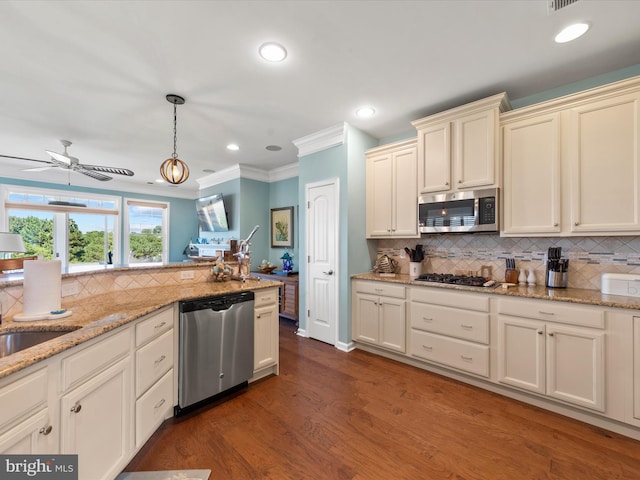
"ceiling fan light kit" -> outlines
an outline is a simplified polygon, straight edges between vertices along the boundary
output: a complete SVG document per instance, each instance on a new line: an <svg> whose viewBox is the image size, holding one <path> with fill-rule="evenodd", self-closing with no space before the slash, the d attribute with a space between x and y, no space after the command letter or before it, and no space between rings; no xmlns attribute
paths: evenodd
<svg viewBox="0 0 640 480"><path fill-rule="evenodd" d="M174 105L174 122L173 153L171 158L165 160L160 167L160 173L163 179L168 182L175 185L185 182L189 176L189 169L185 162L184 162L178 158L177 149L177 105L181 105L185 103L185 99L179 95L171 94L166 94L166 100Z"/></svg>

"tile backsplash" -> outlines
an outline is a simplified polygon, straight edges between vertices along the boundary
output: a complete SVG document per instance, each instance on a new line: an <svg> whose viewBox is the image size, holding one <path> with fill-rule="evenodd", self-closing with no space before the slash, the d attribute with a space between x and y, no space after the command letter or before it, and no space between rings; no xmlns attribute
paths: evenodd
<svg viewBox="0 0 640 480"><path fill-rule="evenodd" d="M404 253L404 246L414 249L418 243L422 245L426 255L422 265L423 273L475 273L480 271L482 266L491 266L493 279L504 282L505 258L515 258L517 269L524 269L528 272L533 268L538 284L544 284L546 250L552 246L562 248L562 257L570 260L568 279L568 287L600 290L602 273L640 273L640 237L569 237L555 238L551 237L503 238L496 234L444 234L424 236L420 239L377 240L378 254L392 255L399 263L401 273L408 273L409 260Z"/></svg>

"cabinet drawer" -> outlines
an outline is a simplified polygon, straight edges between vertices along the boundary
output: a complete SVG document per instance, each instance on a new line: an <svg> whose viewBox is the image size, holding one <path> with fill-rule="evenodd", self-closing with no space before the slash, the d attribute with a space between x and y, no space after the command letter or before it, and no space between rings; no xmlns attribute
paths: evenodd
<svg viewBox="0 0 640 480"><path fill-rule="evenodd" d="M489 317L488 313L470 311L427 304L423 303L411 302L410 309L410 317L411 327L417 329L487 344L489 343Z"/></svg>
<svg viewBox="0 0 640 480"><path fill-rule="evenodd" d="M412 301L427 303L451 307L459 309L473 310L484 312L489 312L489 296L476 294L468 292L461 292L449 291L443 288L433 287L411 287L410 291Z"/></svg>
<svg viewBox="0 0 640 480"><path fill-rule="evenodd" d="M173 366L173 330L164 333L161 337L160 337L136 351L136 398L144 392Z"/></svg>
<svg viewBox="0 0 640 480"><path fill-rule="evenodd" d="M263 289L255 291L254 307L258 307L266 305L270 305L278 303L278 289Z"/></svg>
<svg viewBox="0 0 640 480"><path fill-rule="evenodd" d="M4 427L20 419L29 413L46 404L47 399L48 383L47 369L43 368L39 370L10 383L0 389L0 431L4 430Z"/></svg>
<svg viewBox="0 0 640 480"><path fill-rule="evenodd" d="M136 447L140 448L163 421L168 416L173 405L173 369L171 369L141 397L136 402Z"/></svg>
<svg viewBox="0 0 640 480"><path fill-rule="evenodd" d="M410 354L416 357L449 366L474 374L486 377L489 377L489 347L425 332L411 329L411 341Z"/></svg>
<svg viewBox="0 0 640 480"><path fill-rule="evenodd" d="M507 299L500 299L498 305L498 311L500 314L537 319L541 320L589 327L603 329L605 328L605 311L600 309L577 306L574 304L568 305L564 305L557 302L545 301L538 301Z"/></svg>
<svg viewBox="0 0 640 480"><path fill-rule="evenodd" d="M365 293L382 296L398 298L405 298L406 294L406 290L404 286L394 285L382 282L356 282L356 292Z"/></svg>
<svg viewBox="0 0 640 480"><path fill-rule="evenodd" d="M173 327L174 313L173 308L169 308L157 313L151 315L146 320L142 320L137 323L135 328L136 348L152 338L157 336Z"/></svg>
<svg viewBox="0 0 640 480"><path fill-rule="evenodd" d="M126 328L125 329L106 338L100 336L97 341L62 360L62 388L64 392L77 383L84 381L92 377L112 363L117 359L128 354L130 349L130 329Z"/></svg>

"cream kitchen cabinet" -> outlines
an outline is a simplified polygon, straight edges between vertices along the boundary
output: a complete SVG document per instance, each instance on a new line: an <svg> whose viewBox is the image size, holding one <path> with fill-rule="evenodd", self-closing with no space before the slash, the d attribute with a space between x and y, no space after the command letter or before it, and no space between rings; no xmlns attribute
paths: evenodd
<svg viewBox="0 0 640 480"><path fill-rule="evenodd" d="M57 453L59 432L52 424L49 403L49 386L48 367L39 365L35 370L31 369L27 372L7 379L0 384L0 453L7 454L34 454ZM55 411L55 405L50 409Z"/></svg>
<svg viewBox="0 0 640 480"><path fill-rule="evenodd" d="M405 287L375 282L356 281L352 283L353 297L353 315L352 336L355 341L364 342L382 347L389 350L405 353L406 349L406 312Z"/></svg>
<svg viewBox="0 0 640 480"><path fill-rule="evenodd" d="M603 311L533 301L501 299L498 308L498 378L499 382L601 412L605 412L605 320Z"/></svg>
<svg viewBox="0 0 640 480"><path fill-rule="evenodd" d="M537 234L544 235L558 234L560 230L561 201L560 132L560 113L552 113L503 123L502 129L503 139L504 180L503 197L503 219L502 232L505 236Z"/></svg>
<svg viewBox="0 0 640 480"><path fill-rule="evenodd" d="M394 237L415 238L419 237L417 222L417 152L415 140L396 143L375 148L368 151L366 157L366 238L377 238Z"/></svg>
<svg viewBox="0 0 640 480"><path fill-rule="evenodd" d="M501 116L504 170L503 209L502 236L540 236L637 235L640 231L640 79L635 78L517 110Z"/></svg>
<svg viewBox="0 0 640 480"><path fill-rule="evenodd" d="M131 339L131 328L125 327L104 338L99 337L78 349L74 349L62 359L61 366L65 391L60 401L61 420L61 438L60 443L61 453L78 454L78 467L81 478L100 479L110 479L115 477L127 463L132 452L133 423L132 364L130 353Z"/></svg>
<svg viewBox="0 0 640 480"><path fill-rule="evenodd" d="M640 316L634 316L633 319L633 394L633 418L640 420Z"/></svg>
<svg viewBox="0 0 640 480"><path fill-rule="evenodd" d="M469 373L485 377L490 376L489 348L490 332L489 317L489 296L447 291L447 290L412 287L410 291L410 354L414 357L448 366Z"/></svg>
<svg viewBox="0 0 640 480"><path fill-rule="evenodd" d="M501 186L501 167L499 155L499 138L498 121L500 112L511 108L505 92L491 97L471 103L412 122L417 131L418 171L418 194L433 193Z"/></svg>
<svg viewBox="0 0 640 480"><path fill-rule="evenodd" d="M256 380L272 373L278 374L279 350L279 325L278 288L267 289L259 290L255 292L254 306L254 375L252 380Z"/></svg>

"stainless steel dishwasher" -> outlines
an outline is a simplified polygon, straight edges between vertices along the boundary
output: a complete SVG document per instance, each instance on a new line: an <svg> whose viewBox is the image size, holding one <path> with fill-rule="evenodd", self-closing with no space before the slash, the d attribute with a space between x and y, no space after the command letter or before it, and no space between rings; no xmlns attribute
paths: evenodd
<svg viewBox="0 0 640 480"><path fill-rule="evenodd" d="M175 415L182 415L184 409L197 407L206 402L247 385L253 373L254 359L254 292L240 292L180 302L179 339L178 404L175 408Z"/></svg>

